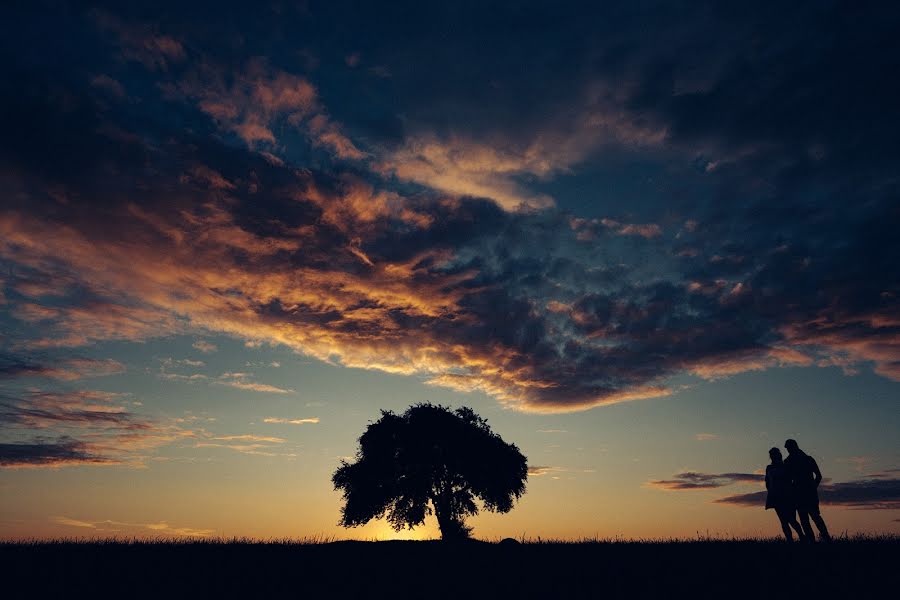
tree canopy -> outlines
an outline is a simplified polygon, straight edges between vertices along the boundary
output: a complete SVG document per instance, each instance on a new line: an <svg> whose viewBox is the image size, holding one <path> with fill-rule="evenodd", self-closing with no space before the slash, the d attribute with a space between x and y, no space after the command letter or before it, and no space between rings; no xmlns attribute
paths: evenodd
<svg viewBox="0 0 900 600"><path fill-rule="evenodd" d="M516 445L506 442L493 432L485 420L468 407L451 410L443 406L426 403L412 406L401 415L383 410L379 420L370 424L360 438L355 462L343 461L332 477L335 488L343 492L342 525L348 527L362 525L375 518L385 517L395 530L422 525L427 515L435 514L444 540L466 538L472 530L464 524L465 517L479 513L476 497L485 510L506 514L526 491L527 461Z"/></svg>

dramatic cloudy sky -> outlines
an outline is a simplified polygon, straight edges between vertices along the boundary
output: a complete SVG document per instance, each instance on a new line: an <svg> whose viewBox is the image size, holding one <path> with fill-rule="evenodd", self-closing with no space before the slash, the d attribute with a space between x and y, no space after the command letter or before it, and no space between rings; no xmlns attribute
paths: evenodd
<svg viewBox="0 0 900 600"><path fill-rule="evenodd" d="M721 2L538 3L302 3L15 3L0 18L0 536L102 535L390 535L383 523L346 533L337 527L339 500L328 477L378 411L425 401L471 406L530 458L529 492L513 514L475 518L477 536L691 535L698 531L775 534L775 518L760 508L760 476L769 448L795 436L830 479L821 493L833 530L897 532L900 516L900 240L900 101L899 10L819 1L728 8Z"/></svg>

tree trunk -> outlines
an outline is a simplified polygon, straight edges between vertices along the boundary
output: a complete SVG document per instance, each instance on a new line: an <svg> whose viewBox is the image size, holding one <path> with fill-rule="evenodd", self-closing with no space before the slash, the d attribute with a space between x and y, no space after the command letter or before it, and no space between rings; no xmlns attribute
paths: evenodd
<svg viewBox="0 0 900 600"><path fill-rule="evenodd" d="M432 501L442 538L442 540L448 540L452 534L452 527L450 522L452 519L451 514L451 510L447 502L443 499L437 497L433 497Z"/></svg>
<svg viewBox="0 0 900 600"><path fill-rule="evenodd" d="M452 501L446 494L431 498L443 541L450 541L467 539L470 530L466 528L462 520L455 515L453 510Z"/></svg>

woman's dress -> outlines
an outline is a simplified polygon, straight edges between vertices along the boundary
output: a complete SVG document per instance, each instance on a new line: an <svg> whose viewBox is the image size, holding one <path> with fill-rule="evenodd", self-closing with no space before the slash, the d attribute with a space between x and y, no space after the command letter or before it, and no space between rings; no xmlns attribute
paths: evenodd
<svg viewBox="0 0 900 600"><path fill-rule="evenodd" d="M777 465L769 464L766 469L765 481L768 492L767 494L765 508L783 509L790 510L793 506L790 475L783 465Z"/></svg>

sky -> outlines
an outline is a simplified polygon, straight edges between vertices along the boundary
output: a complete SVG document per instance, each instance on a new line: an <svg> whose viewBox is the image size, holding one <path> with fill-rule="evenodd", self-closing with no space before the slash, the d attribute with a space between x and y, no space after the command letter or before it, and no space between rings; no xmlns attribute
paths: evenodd
<svg viewBox="0 0 900 600"><path fill-rule="evenodd" d="M0 10L0 539L127 536L418 539L437 536L436 522L397 534L381 520L356 529L339 528L341 498L329 479L342 460L353 460L359 435L382 413L422 402L471 407L529 458L528 491L509 514L471 517L476 537L619 538L777 535L779 523L760 498L769 449L794 437L822 468L822 511L833 533L900 533L900 179L898 8L828 1L734 5L718 2L503 3L171 2L46 3L39 0Z"/></svg>

